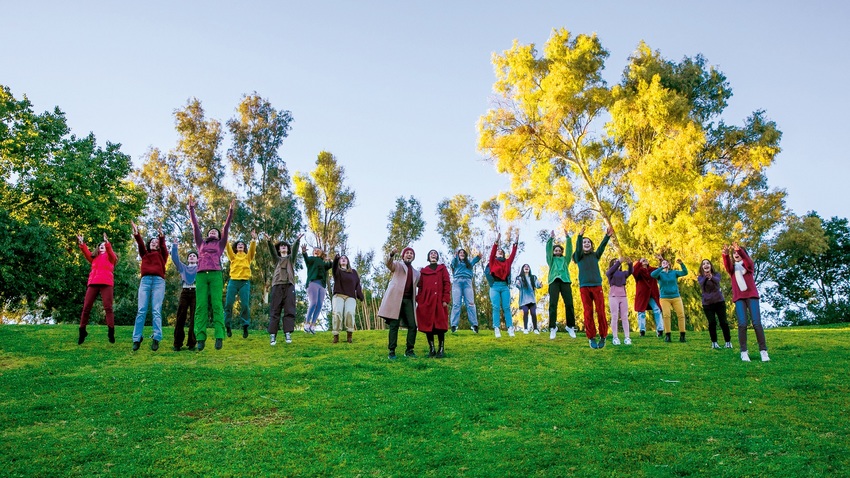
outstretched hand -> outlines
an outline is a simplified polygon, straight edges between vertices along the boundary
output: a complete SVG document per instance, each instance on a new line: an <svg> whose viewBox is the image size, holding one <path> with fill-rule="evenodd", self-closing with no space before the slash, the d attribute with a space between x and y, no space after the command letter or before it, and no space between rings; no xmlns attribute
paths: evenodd
<svg viewBox="0 0 850 478"><path fill-rule="evenodd" d="M104 242L109 242L107 236L106 232L103 233L103 238Z"/></svg>
<svg viewBox="0 0 850 478"><path fill-rule="evenodd" d="M737 241L735 242L734 242L732 246L736 252L739 251L740 251L740 247Z"/></svg>
<svg viewBox="0 0 850 478"><path fill-rule="evenodd" d="M188 206L194 208L197 204L196 200L194 199L193 195L189 195L188 202Z"/></svg>
<svg viewBox="0 0 850 478"><path fill-rule="evenodd" d="M609 226L607 229L606 234L607 236L612 237L613 237L614 233L613 227Z"/></svg>
<svg viewBox="0 0 850 478"><path fill-rule="evenodd" d="M164 236L164 234L162 228L162 224L159 224L159 225L157 230L160 237Z"/></svg>
<svg viewBox="0 0 850 478"><path fill-rule="evenodd" d="M586 228L586 226L583 226L580 230L578 234L582 236L584 235Z"/></svg>
<svg viewBox="0 0 850 478"><path fill-rule="evenodd" d="M133 235L135 235L139 233L138 228L134 221L132 219L131 222Z"/></svg>
<svg viewBox="0 0 850 478"><path fill-rule="evenodd" d="M497 244L499 244L501 239L501 233L499 232L498 231L497 236L495 242Z"/></svg>
<svg viewBox="0 0 850 478"><path fill-rule="evenodd" d="M236 202L236 200L235 198L231 200L230 205L230 210L233 210L235 206Z"/></svg>
<svg viewBox="0 0 850 478"><path fill-rule="evenodd" d="M253 240L256 241L258 240L258 235L256 231L257 230L252 229L251 234Z"/></svg>
<svg viewBox="0 0 850 478"><path fill-rule="evenodd" d="M307 245L302 243L301 248L302 253L306 253L307 251Z"/></svg>
<svg viewBox="0 0 850 478"><path fill-rule="evenodd" d="M550 234L550 238L553 239L555 238L555 232L553 229Z"/></svg>
<svg viewBox="0 0 850 478"><path fill-rule="evenodd" d="M303 232L298 235L296 240L300 240L305 235Z"/></svg>
<svg viewBox="0 0 850 478"><path fill-rule="evenodd" d="M76 236L78 240L79 245L80 244L84 244L84 237L81 235L79 234Z"/></svg>

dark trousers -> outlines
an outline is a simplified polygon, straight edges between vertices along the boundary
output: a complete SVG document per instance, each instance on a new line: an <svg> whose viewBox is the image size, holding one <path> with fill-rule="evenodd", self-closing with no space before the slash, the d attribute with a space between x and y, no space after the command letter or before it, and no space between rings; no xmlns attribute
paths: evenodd
<svg viewBox="0 0 850 478"><path fill-rule="evenodd" d="M80 328L85 328L89 320L91 311L95 300L98 294L101 296L105 314L105 319L108 327L114 327L113 296L113 286L107 285L92 284L87 287L83 307L80 323Z"/></svg>
<svg viewBox="0 0 850 478"><path fill-rule="evenodd" d="M294 331L295 327L296 301L294 284L279 284L272 287L269 300L270 308L270 314L268 330L268 334L277 334L280 325L281 315L282 313L283 329L285 333L290 333Z"/></svg>
<svg viewBox="0 0 850 478"><path fill-rule="evenodd" d="M530 313L533 326L534 330L538 328L537 323L536 304L532 304L521 305L521 309L523 312L523 318L524 328L528 331L528 317Z"/></svg>
<svg viewBox="0 0 850 478"><path fill-rule="evenodd" d="M179 299L174 332L174 347L181 348L185 337L184 327L188 327L188 339L186 343L189 349L193 349L196 344L196 338L194 330L196 299L196 292L195 288L183 288Z"/></svg>
<svg viewBox="0 0 850 478"><path fill-rule="evenodd" d="M555 279L549 286L549 294L550 298L549 305L549 328L555 327L557 322L557 311L559 300L559 295L563 300L565 305L566 321L567 327L575 328L575 315L571 287L571 283L564 282L560 279Z"/></svg>
<svg viewBox="0 0 850 478"><path fill-rule="evenodd" d="M398 319L385 319L389 329L388 347L389 351L394 352L397 346L399 328L403 325L407 327L406 350L413 350L415 345L417 329L414 312L414 303L412 298L403 298Z"/></svg>
<svg viewBox="0 0 850 478"><path fill-rule="evenodd" d="M719 320L725 342L731 342L731 336L730 329L727 319L726 302L718 302L713 304L703 305L704 312L708 321L710 338L712 342L717 342L717 321Z"/></svg>

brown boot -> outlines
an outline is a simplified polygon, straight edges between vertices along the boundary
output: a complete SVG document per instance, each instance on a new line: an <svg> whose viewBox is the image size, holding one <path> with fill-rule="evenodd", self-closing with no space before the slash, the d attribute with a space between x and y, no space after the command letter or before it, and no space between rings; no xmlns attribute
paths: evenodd
<svg viewBox="0 0 850 478"><path fill-rule="evenodd" d="M353 332L347 332L347 341L348 343L352 343Z"/></svg>
<svg viewBox="0 0 850 478"><path fill-rule="evenodd" d="M333 335L333 343L338 343L339 341L339 335L335 335L337 334Z"/></svg>

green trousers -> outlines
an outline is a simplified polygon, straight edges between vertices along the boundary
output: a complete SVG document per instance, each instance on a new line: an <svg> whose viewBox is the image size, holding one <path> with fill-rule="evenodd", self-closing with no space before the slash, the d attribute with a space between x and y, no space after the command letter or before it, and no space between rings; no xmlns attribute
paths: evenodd
<svg viewBox="0 0 850 478"><path fill-rule="evenodd" d="M224 310L222 300L223 280L221 271L204 271L198 273L195 280L196 290L195 324L194 324L196 340L199 341L206 340L207 336L207 326L209 318L209 309L210 303L212 308L212 316L216 339L225 339Z"/></svg>

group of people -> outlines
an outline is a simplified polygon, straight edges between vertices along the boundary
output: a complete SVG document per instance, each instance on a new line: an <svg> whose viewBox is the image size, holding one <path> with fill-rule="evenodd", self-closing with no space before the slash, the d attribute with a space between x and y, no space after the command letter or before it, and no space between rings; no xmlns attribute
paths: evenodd
<svg viewBox="0 0 850 478"><path fill-rule="evenodd" d="M570 260L577 265L585 334L592 349L604 348L611 331L613 345L620 345L619 328L624 336L622 344L631 345L628 304L625 286L630 275L637 285L634 302L640 336L646 334L646 311L653 310L657 336L671 343L671 314L677 314L680 342L686 342L684 309L677 279L688 274L688 268L678 259L679 269L659 254L659 267L651 267L646 257L633 262L625 258L612 259L605 272L609 285L610 324L606 316L600 260L613 233L610 227L597 247L581 230L574 239L566 232L565 245L556 242L554 230L546 242L549 303L549 339L556 340L559 300L564 300L567 334L576 339ZM177 240L171 245L171 259L181 278L181 291L174 334L174 351L182 350L184 338L189 349L204 350L207 337L207 318L212 317L216 349L221 349L225 336L232 337L231 321L234 304L239 299L243 338L249 337L250 317L251 263L256 253L257 233L251 230L252 240L248 244L240 240L231 245L228 240L234 205L232 201L223 229L210 228L203 237L195 212L196 203L190 196L188 206L196 250L188 252L185 263L179 258ZM458 330L461 309L465 306L472 331L479 332L472 280L474 267L482 260L480 252L472 257L462 248L457 250L449 271L436 250L428 251L426 266L417 270L412 265L416 252L407 246L396 260L397 250L388 255L385 264L392 274L377 314L387 323L389 359L395 359L399 328L407 327L405 356L414 357L417 330L426 334L430 357L444 357L446 332ZM344 327L347 342L352 342L357 301L364 299L357 271L353 269L347 256L338 254L329 262L321 248L313 248L313 255L308 257L306 244L300 247L307 270L308 307L303 326L305 332L314 334L327 292L329 272L333 278L332 305L333 343L337 343ZM536 309L536 291L544 286L528 264L523 264L517 277L512 281L511 272L520 236L515 237L509 255L500 246L501 234L497 234L483 274L490 285L494 337L501 338L500 324L503 316L509 337L516 335L511 310L511 284L519 290L519 306L523 314L522 332L539 334ZM162 305L165 293L165 274L168 252L161 227L157 236L144 242L136 224L131 224L141 260L141 278L138 294L138 310L133 333L133 350L139 350L147 314L151 310L153 329L151 349L157 351L162 337ZM748 314L756 334L762 361L769 361L761 320L758 295L753 275L753 262L744 249L736 243L722 247L723 266L731 278L742 361L748 361L746 325ZM296 317L296 255L303 233L293 243L266 241L275 265L269 297L269 345L275 345L282 324L286 343L291 343ZM114 344L113 270L118 259L104 233L104 240L92 254L81 235L78 243L91 267L80 323L78 343L83 344L88 334L86 328L95 298L101 296L106 317L109 341ZM720 348L716 331L719 322L726 348L732 348L720 276L709 259L702 260L698 276L704 311L708 321L712 348ZM224 303L222 303L223 282L221 256L226 253L231 265Z"/></svg>
<svg viewBox="0 0 850 478"><path fill-rule="evenodd" d="M181 290L175 323L173 349L180 352L186 339L187 348L201 351L206 347L208 319L212 318L216 350L222 348L224 337L232 337L232 312L238 298L240 305L240 321L243 339L249 337L250 319L251 264L255 256L258 234L252 230L250 244L238 239L233 245L228 240L235 202L231 202L223 228L211 228L203 236L195 212L196 201L190 196L188 203L195 249L187 253L185 262L180 259L178 251L179 242L175 240L170 250L172 261L181 279ZM347 332L347 342L352 341L356 300L363 300L359 276L345 255L337 255L332 262L325 261L321 249L315 248L310 258L305 245L300 249L308 271L307 285L309 306L304 325L305 332L314 333L327 289L327 275L330 270L334 279L333 300L333 330L335 344L343 325ZM138 350L143 340L143 328L150 310L153 328L151 350L157 351L162 340L162 306L165 295L165 280L168 255L165 237L160 226L157 236L145 242L136 224L132 223L133 235L138 248L141 278L138 293L138 308L132 338L134 351ZM296 306L296 285L295 264L302 233L292 244L267 240L270 254L276 261L269 298L270 310L268 330L271 345L275 345L282 321L286 343L291 343L295 328ZM77 236L83 255L91 265L79 328L78 344L82 345L88 335L87 326L95 299L101 295L110 344L115 342L113 302L114 268L118 260L105 233L103 241L94 252L89 250L82 235ZM221 299L224 286L221 257L226 252L231 267L223 304Z"/></svg>

